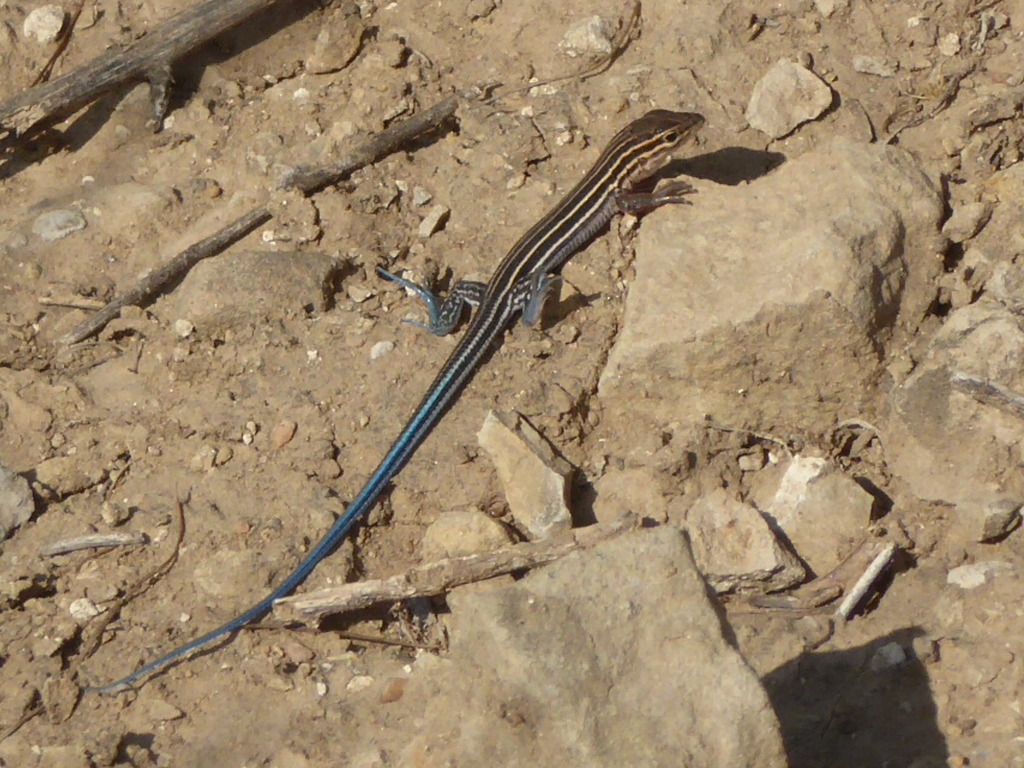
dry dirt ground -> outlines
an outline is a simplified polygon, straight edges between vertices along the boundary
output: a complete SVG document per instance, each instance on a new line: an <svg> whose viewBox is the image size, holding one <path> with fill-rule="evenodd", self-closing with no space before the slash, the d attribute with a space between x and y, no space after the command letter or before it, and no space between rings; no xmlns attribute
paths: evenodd
<svg viewBox="0 0 1024 768"><path fill-rule="evenodd" d="M697 154L735 146L795 157L840 133L864 141L893 141L913 153L954 206L977 199L988 176L1018 161L1023 132L1018 108L959 148L945 139L946 116L990 91L1020 89L1024 2L876 3L854 0L829 15L809 0L773 3L648 0L636 37L607 73L464 112L458 127L360 172L341 187L278 205L279 217L233 249L214 283L186 282L143 310L127 313L95 341L69 349L57 342L87 311L39 303L41 298L109 298L192 240L228 208L264 198L282 167L317 160L466 85L495 81L512 86L573 71L580 64L559 52L568 27L595 14L618 24L630 11L618 2L360 1L363 43L351 64L333 73L310 73L318 33L339 5L294 1L260 16L180 61L165 130L148 132L146 89L111 95L8 156L0 180L0 463L31 478L44 466L60 485L0 550L0 733L41 704L44 710L0 743L0 764L10 766L281 766L386 765L417 724L393 683L415 650L348 639L334 632L248 631L125 695L76 699L72 670L86 682L107 682L247 607L293 566L373 470L452 346L400 321L421 310L403 292L373 276L376 264L395 265L444 286L461 277L486 276L509 247L586 168L616 128L653 106L702 112L708 119ZM737 611L732 618L740 648L770 690L793 766L1024 766L1019 585L1024 536L983 545L953 534L949 507L917 500L891 472L877 443L845 468L869 479L892 504L881 525L902 533L907 555L868 615L815 639L795 617ZM516 326L355 536L315 571L310 586L390 574L416 562L423 529L447 510L474 508L503 514L503 489L474 439L487 408L519 409L592 481L604 464L650 443L649 434L603 434L595 381L616 332L630 278L629 244L615 227L566 268L566 279L591 299L542 331ZM744 111L755 81L780 58L801 59L842 94L829 113L774 143L745 124ZM90 1L58 71L66 72L109 48L127 45L185 6L185 0ZM176 497L187 497L185 534L175 566L123 609L79 671L83 635L68 609L80 597L104 607L164 560L175 545ZM49 51L21 34L30 1L0 3L5 99L28 86ZM39 547L68 536L115 529L146 533L148 546L40 559ZM947 586L948 569L977 559L1008 562L1012 571L968 594ZM690 446L696 473L719 471L720 457L750 445L698 428ZM906 350L903 377L951 304L938 284L930 316L890 346ZM39 214L60 209L79 211L89 226L57 242L44 242L32 230ZM796 411L784 423L732 425L789 437L833 456L832 435L810 433ZM868 663L877 649L895 641L916 652L914 662L882 675ZM344 628L401 638L402 618L385 614ZM422 216L435 203L452 211L444 228L426 240L416 234ZM899 64L892 77L860 73L851 64L858 55ZM962 249L937 257L956 276ZM298 425L282 448L279 424ZM296 259L294 252L324 254L325 262Z"/></svg>

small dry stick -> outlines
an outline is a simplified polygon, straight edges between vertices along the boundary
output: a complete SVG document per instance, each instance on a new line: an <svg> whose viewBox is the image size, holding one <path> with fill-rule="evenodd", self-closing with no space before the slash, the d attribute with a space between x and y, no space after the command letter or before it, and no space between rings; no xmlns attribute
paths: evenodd
<svg viewBox="0 0 1024 768"><path fill-rule="evenodd" d="M139 532L120 532L122 533L99 534L86 535L59 540L40 549L40 557L52 557L86 549L109 548L128 546L138 546L146 543L146 536Z"/></svg>
<svg viewBox="0 0 1024 768"><path fill-rule="evenodd" d="M218 254L271 219L273 215L265 205L251 210L208 237L194 244L160 268L148 274L134 286L113 300L89 319L62 337L61 342L67 345L75 344L95 334L119 314L124 307L147 304L169 285L179 280L200 261ZM451 96L433 107L413 117L390 126L378 135L331 165L323 167L302 166L292 171L282 182L283 187L297 189L307 195L343 179L353 172L393 152L413 139L436 129L453 116L460 101L460 96Z"/></svg>
<svg viewBox="0 0 1024 768"><path fill-rule="evenodd" d="M83 647L77 658L72 671L76 675L82 663L89 659L101 644L104 632L109 623L119 616L123 607L143 594L172 568L177 561L185 532L184 503L176 492L176 530L172 540L170 553L148 573L128 588L124 595L114 601L96 622L87 626L89 637L83 639Z"/></svg>
<svg viewBox="0 0 1024 768"><path fill-rule="evenodd" d="M949 378L954 389L975 398L978 402L998 408L1018 418L1024 418L1024 396L997 383L988 380L975 377L960 371L954 371Z"/></svg>
<svg viewBox="0 0 1024 768"><path fill-rule="evenodd" d="M484 103L491 104L499 100L518 93L527 92L543 86L570 80L580 81L591 78L608 70L624 51L639 23L642 9L640 0L634 0L631 8L630 15L625 24L611 43L611 50L577 72L532 82L527 85L500 93L489 99Z"/></svg>
<svg viewBox="0 0 1024 768"><path fill-rule="evenodd" d="M105 306L106 302L99 299L94 299L86 297L74 296L43 296L36 299L38 303L45 306L56 306L67 307L86 310L98 310Z"/></svg>
<svg viewBox="0 0 1024 768"><path fill-rule="evenodd" d="M118 616L124 605L142 594L171 568L177 560L184 534L184 512L181 500L177 497L177 530L173 541L171 554L150 572L130 587L122 597L118 599L93 623L87 626L83 636L83 647L70 666L68 680L74 681L82 664L93 655L101 643L104 631L108 624ZM30 709L23 713L19 719L0 734L0 744L33 718L47 711L47 701L37 701ZM77 703L77 687L76 685L75 702L64 711L61 720L65 719L72 714Z"/></svg>
<svg viewBox="0 0 1024 768"><path fill-rule="evenodd" d="M594 526L576 531L572 535L551 540L522 543L485 553L445 559L413 568L404 573L388 578L354 583L279 600L274 604L273 615L276 620L317 626L324 616L363 609L379 603L443 594L455 587L547 564L576 550L590 547L633 528L633 518L627 517L612 524Z"/></svg>
<svg viewBox="0 0 1024 768"><path fill-rule="evenodd" d="M897 548L895 543L888 542L874 559L837 608L834 616L846 622L852 616L853 612L863 599L874 587L876 581L888 566L894 557Z"/></svg>
<svg viewBox="0 0 1024 768"><path fill-rule="evenodd" d="M85 0L77 0L71 11L69 20L59 35L56 48L31 85L37 86L48 81L58 60L66 49L85 4Z"/></svg>
<svg viewBox="0 0 1024 768"><path fill-rule="evenodd" d="M149 273L130 289L114 299L86 321L61 338L61 342L67 345L75 344L97 333L127 306L146 304L158 295L165 286L183 277L191 268L204 259L214 255L251 232L271 218L271 214L264 206L248 212L214 234L194 244L160 268Z"/></svg>

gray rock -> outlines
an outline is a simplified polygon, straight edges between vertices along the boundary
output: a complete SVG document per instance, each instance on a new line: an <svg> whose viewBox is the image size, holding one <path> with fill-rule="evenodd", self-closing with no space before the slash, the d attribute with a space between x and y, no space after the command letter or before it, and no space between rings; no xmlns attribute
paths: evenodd
<svg viewBox="0 0 1024 768"><path fill-rule="evenodd" d="M436 675L415 675L409 686L434 686L428 693L417 690L408 695L429 695L430 704L418 737L401 754L398 765L498 765L513 768L547 766L598 768L700 766L704 768L781 768L787 764L777 721L756 675L722 634L722 621L694 564L683 534L668 526L630 532L588 550L576 552L513 583L503 582L457 590L448 597L452 612L450 664L435 666Z"/></svg>
<svg viewBox="0 0 1024 768"><path fill-rule="evenodd" d="M45 241L50 242L57 241L85 228L88 224L80 212L70 210L61 209L46 212L37 217L33 223L32 232Z"/></svg>
<svg viewBox="0 0 1024 768"><path fill-rule="evenodd" d="M898 642L890 642L876 650L869 661L869 669L874 672L878 672L902 665L906 662L908 657L904 648Z"/></svg>
<svg viewBox="0 0 1024 768"><path fill-rule="evenodd" d="M990 542L1001 538L1020 526L1022 502L1013 498L990 498L969 500L956 504L957 519L965 529L970 540L981 542Z"/></svg>
<svg viewBox="0 0 1024 768"><path fill-rule="evenodd" d="M1024 320L1017 314L994 302L984 300L953 311L936 334L912 374L893 391L886 446L890 466L907 483L911 493L924 500L953 504L973 501L994 484L1002 495L1024 499L1024 483L1015 456L1024 438L1024 425L1013 399L1024 396ZM965 385L974 380L974 389Z"/></svg>
<svg viewBox="0 0 1024 768"><path fill-rule="evenodd" d="M799 64L788 60L780 60L755 84L745 114L748 124L773 138L780 138L790 133L803 123L818 117L831 106L833 95L831 88L815 74Z"/></svg>
<svg viewBox="0 0 1024 768"><path fill-rule="evenodd" d="M720 593L751 587L772 591L784 589L798 584L804 580L806 573L799 561L779 543L767 522L756 509L735 499L725 489L716 489L693 505L686 515L686 526L692 542L693 554L699 568L712 586Z"/></svg>
<svg viewBox="0 0 1024 768"><path fill-rule="evenodd" d="M348 2L328 12L323 21L312 52L306 60L305 67L310 73L323 74L340 71L352 62L360 50L365 26L361 18L358 5L353 2Z"/></svg>
<svg viewBox="0 0 1024 768"><path fill-rule="evenodd" d="M313 252L242 252L204 261L196 266L172 295L157 305L159 313L174 318L188 318L200 335L218 337L226 331L242 332L270 319L304 314L310 310L320 312L324 310L331 291L336 264L330 256Z"/></svg>
<svg viewBox="0 0 1024 768"><path fill-rule="evenodd" d="M29 521L35 509L34 499L28 481L23 477L0 464L0 541L5 540L19 527Z"/></svg>
<svg viewBox="0 0 1024 768"><path fill-rule="evenodd" d="M450 511L442 515L426 529L423 539L422 548L424 560L433 560L483 552L488 552L510 544L513 540L509 532L500 522L477 510Z"/></svg>
<svg viewBox="0 0 1024 768"><path fill-rule="evenodd" d="M612 51L613 39L614 35L607 22L597 15L574 24L568 29L559 45L559 50L567 56L573 58L584 56L596 56L609 55Z"/></svg>
<svg viewBox="0 0 1024 768"><path fill-rule="evenodd" d="M492 458L505 491L507 501L515 519L531 539L545 539L558 532L571 528L572 520L569 505L573 468L566 460L558 456L548 442L531 426L516 414L497 414L491 410L477 436L480 445Z"/></svg>
<svg viewBox="0 0 1024 768"><path fill-rule="evenodd" d="M753 185L730 187L701 183L693 207L657 210L646 217L637 238L634 280L627 297L624 324L599 383L605 411L635 419L640 412L661 423L703 421L706 415L723 424L799 424L803 429L827 431L836 423L836 403L843 403L843 413L872 412L881 368L876 341L880 330L901 321L915 325L931 305L943 242L938 230L943 212L941 198L908 152L840 140L800 157Z"/></svg>

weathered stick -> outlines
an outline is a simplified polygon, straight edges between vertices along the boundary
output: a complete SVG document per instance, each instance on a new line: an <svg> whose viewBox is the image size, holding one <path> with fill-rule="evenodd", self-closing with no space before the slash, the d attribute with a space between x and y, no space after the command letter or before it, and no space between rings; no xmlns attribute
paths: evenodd
<svg viewBox="0 0 1024 768"><path fill-rule="evenodd" d="M144 534L140 532L114 532L106 534L91 534L59 540L41 548L39 554L43 557L51 557L86 549L109 548L124 546L139 546L145 544L147 540Z"/></svg>
<svg viewBox="0 0 1024 768"><path fill-rule="evenodd" d="M521 543L485 553L445 559L413 568L402 574L383 579L351 583L338 587L281 599L274 604L273 615L276 620L316 626L324 616L363 609L379 603L441 594L455 587L547 564L576 550L589 547L632 529L634 520L628 516L612 524L592 526L573 532L570 536L535 542Z"/></svg>
<svg viewBox="0 0 1024 768"><path fill-rule="evenodd" d="M126 306L147 304L169 285L180 279L200 261L216 255L272 218L270 210L264 205L249 211L208 237L198 241L160 268L144 276L136 285L114 299L96 314L61 338L62 344L75 344L97 333ZM286 188L295 188L308 195L326 186L340 181L353 172L391 153L411 140L437 128L454 114L459 103L459 96L451 96L433 107L413 117L390 126L375 137L333 163L325 167L305 166L293 170L281 184Z"/></svg>
<svg viewBox="0 0 1024 768"><path fill-rule="evenodd" d="M171 64L183 55L275 3L279 0L208 0L174 16L126 50L105 52L80 68L55 80L33 87L0 105L0 149L11 140L23 137L68 116L116 87L148 80L154 93L154 120L159 126L166 108Z"/></svg>
<svg viewBox="0 0 1024 768"><path fill-rule="evenodd" d="M1024 396L994 381L979 378L960 371L953 371L949 377L953 388L976 399L978 402L998 408L1018 418L1024 418Z"/></svg>
<svg viewBox="0 0 1024 768"><path fill-rule="evenodd" d="M846 621L850 619L854 611L870 591L875 588L875 583L889 565L898 549L895 543L889 542L884 545L882 549L854 585L848 594L842 601L835 613L836 617Z"/></svg>

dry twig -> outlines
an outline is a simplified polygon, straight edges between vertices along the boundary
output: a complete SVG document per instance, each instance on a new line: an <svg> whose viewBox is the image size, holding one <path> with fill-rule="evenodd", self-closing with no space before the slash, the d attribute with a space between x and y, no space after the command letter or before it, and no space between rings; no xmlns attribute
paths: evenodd
<svg viewBox="0 0 1024 768"><path fill-rule="evenodd" d="M144 534L137 532L116 532L105 534L93 534L63 539L42 547L39 554L43 557L52 557L86 549L105 549L124 546L138 546L147 542Z"/></svg>
<svg viewBox="0 0 1024 768"><path fill-rule="evenodd" d="M363 609L379 603L443 594L455 587L547 564L579 549L588 548L631 529L634 521L628 516L614 523L581 529L568 536L544 541L521 543L489 552L445 559L413 568L406 572L389 578L351 583L343 586L285 598L276 602L273 613L275 620L317 625L324 616Z"/></svg>
<svg viewBox="0 0 1024 768"><path fill-rule="evenodd" d="M62 337L61 342L68 345L77 343L97 333L126 306L143 305L152 300L169 285L181 279L200 261L218 254L271 219L272 215L267 206L259 206L250 210L213 234L192 245L160 268L148 274L134 286L113 300L89 319ZM324 166L302 166L293 170L282 182L281 187L296 189L307 195L340 181L353 172L395 151L412 140L436 129L453 116L460 102L460 96L451 96L412 118L391 125L379 134L330 165Z"/></svg>
<svg viewBox="0 0 1024 768"><path fill-rule="evenodd" d="M70 115L116 87L149 81L153 98L153 120L156 127L161 123L167 104L172 64L185 54L279 1L277 0L208 0L174 16L124 51L107 51L76 70L55 80L35 86L0 105L0 149L14 140L30 135Z"/></svg>

